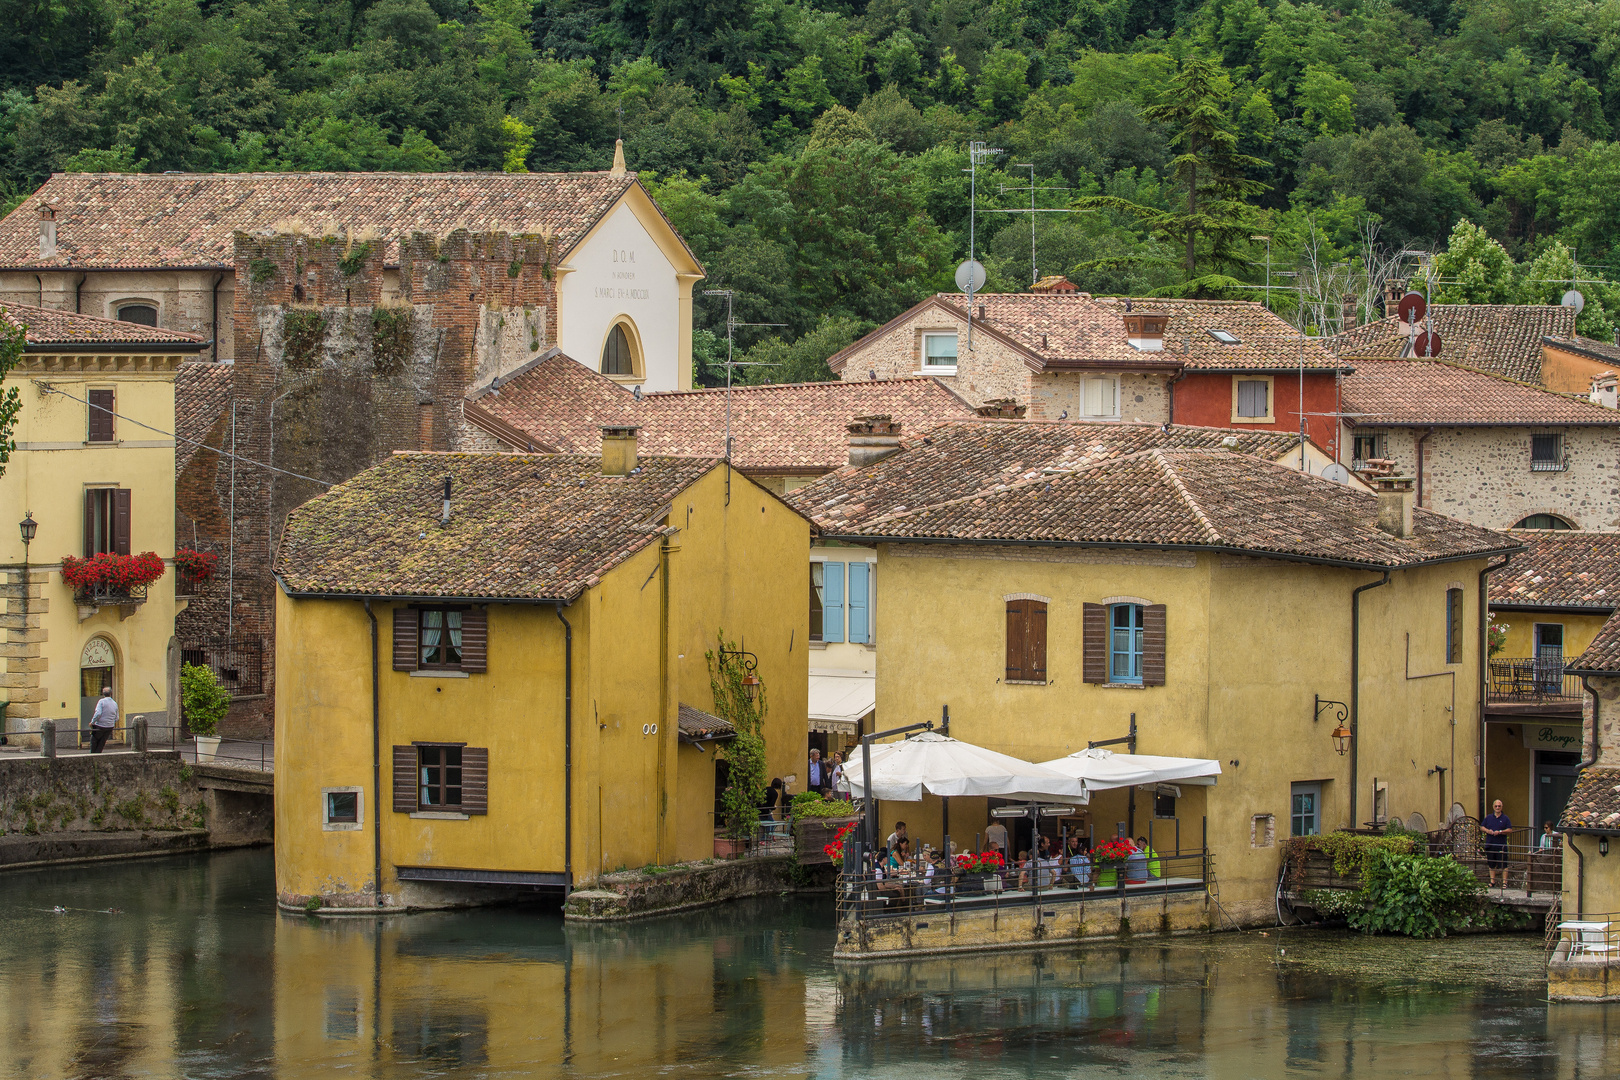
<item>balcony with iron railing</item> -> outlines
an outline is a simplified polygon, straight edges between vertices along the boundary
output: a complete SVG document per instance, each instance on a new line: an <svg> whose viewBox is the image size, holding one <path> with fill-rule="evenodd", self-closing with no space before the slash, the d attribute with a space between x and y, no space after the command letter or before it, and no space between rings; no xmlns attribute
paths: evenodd
<svg viewBox="0 0 1620 1080"><path fill-rule="evenodd" d="M1584 691L1579 676L1564 674L1565 658L1561 653L1531 658L1492 658L1488 660L1487 698L1489 703L1499 703L1540 706L1580 707Z"/></svg>
<svg viewBox="0 0 1620 1080"><path fill-rule="evenodd" d="M106 606L135 606L145 603L148 598L148 585L142 585L122 587L103 582L74 587L75 604L82 608L96 608Z"/></svg>

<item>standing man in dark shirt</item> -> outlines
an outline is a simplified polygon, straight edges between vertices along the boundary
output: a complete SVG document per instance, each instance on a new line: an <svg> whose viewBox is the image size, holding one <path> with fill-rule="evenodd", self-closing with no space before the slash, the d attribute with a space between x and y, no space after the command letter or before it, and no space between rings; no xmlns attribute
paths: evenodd
<svg viewBox="0 0 1620 1080"><path fill-rule="evenodd" d="M1498 885L1498 874L1501 874L1501 886L1505 888L1507 884L1507 838L1512 828L1511 820L1505 815L1502 801L1498 799L1493 802L1493 812L1481 821L1481 829L1484 834L1483 845L1492 887Z"/></svg>

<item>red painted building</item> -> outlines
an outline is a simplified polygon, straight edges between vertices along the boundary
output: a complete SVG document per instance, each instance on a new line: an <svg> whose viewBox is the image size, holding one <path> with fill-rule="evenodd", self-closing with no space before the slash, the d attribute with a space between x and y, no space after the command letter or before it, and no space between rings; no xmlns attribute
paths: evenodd
<svg viewBox="0 0 1620 1080"><path fill-rule="evenodd" d="M1346 460L1338 449L1340 397L1338 371L1307 368L1301 377L1300 370L1204 371L1188 367L1171 386L1173 422L1181 424L1292 432L1300 431L1302 410L1306 436L1337 460ZM1238 415L1241 404L1250 415Z"/></svg>

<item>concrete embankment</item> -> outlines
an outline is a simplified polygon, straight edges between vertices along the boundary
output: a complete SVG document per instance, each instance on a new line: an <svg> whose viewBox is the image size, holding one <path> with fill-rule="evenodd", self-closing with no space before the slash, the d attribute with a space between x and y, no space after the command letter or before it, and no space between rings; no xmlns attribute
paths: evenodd
<svg viewBox="0 0 1620 1080"><path fill-rule="evenodd" d="M825 893L832 879L831 867L816 868L807 874L799 869L791 853L716 862L702 862L621 872L604 876L593 888L573 892L565 902L564 913L566 920L604 922L658 916L746 897L809 889Z"/></svg>
<svg viewBox="0 0 1620 1080"><path fill-rule="evenodd" d="M208 765L188 765L173 750L147 753L0 758L0 870L102 859L162 854L269 842L273 819L273 774Z"/></svg>

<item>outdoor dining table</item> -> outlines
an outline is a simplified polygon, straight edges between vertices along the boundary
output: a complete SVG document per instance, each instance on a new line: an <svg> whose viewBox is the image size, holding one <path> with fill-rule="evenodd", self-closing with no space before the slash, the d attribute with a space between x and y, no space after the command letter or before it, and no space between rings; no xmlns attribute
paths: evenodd
<svg viewBox="0 0 1620 1080"><path fill-rule="evenodd" d="M1611 923L1594 921L1570 920L1559 923L1557 928L1560 932L1569 931L1575 935L1571 940L1570 957L1585 952L1609 952L1612 947L1607 942L1608 933Z"/></svg>

